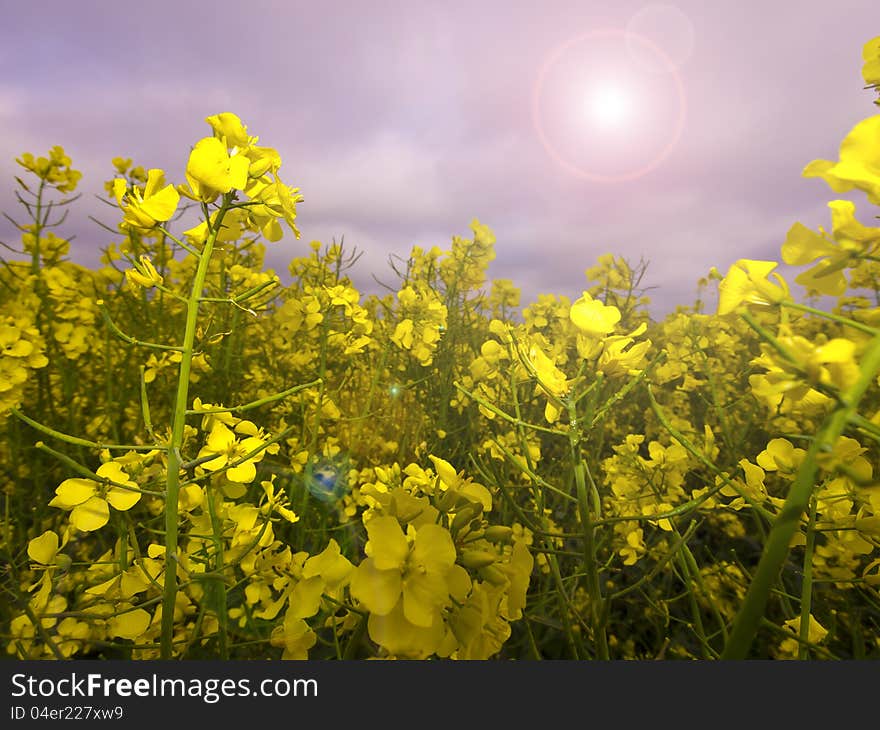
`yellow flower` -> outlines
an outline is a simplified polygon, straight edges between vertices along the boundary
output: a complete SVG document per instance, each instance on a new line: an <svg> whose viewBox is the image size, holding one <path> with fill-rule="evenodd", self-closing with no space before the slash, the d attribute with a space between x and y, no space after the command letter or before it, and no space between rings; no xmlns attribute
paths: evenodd
<svg viewBox="0 0 880 730"><path fill-rule="evenodd" d="M826 638L828 631L810 614L808 620L808 633L807 640L812 644L820 644ZM781 642L777 652L777 658L782 659L794 658L797 657L800 649L800 643L794 638L785 639ZM794 635L799 637L800 633L801 617L798 616L790 620L784 622L784 627Z"/></svg>
<svg viewBox="0 0 880 730"><path fill-rule="evenodd" d="M486 487L460 475L450 463L444 459L431 454L428 458L433 462L437 475L440 479L439 486L442 491L449 492L466 497L469 500L480 504L484 512L490 512L492 508L492 497L490 492Z"/></svg>
<svg viewBox="0 0 880 730"><path fill-rule="evenodd" d="M531 367L540 387L549 395L559 399L570 391L570 384L567 380L566 376L544 352L541 348L534 344L528 349L527 362Z"/></svg>
<svg viewBox="0 0 880 730"><path fill-rule="evenodd" d="M795 223L789 230L781 251L784 262L791 265L803 265L821 258L820 262L809 270L799 275L794 281L813 291L830 296L840 296L846 291L847 282L842 270L855 264L860 257L873 255L880 241L880 228L866 227L855 218L855 205L851 201L835 200L828 203L832 217L832 241L825 235L818 234L799 223Z"/></svg>
<svg viewBox="0 0 880 730"><path fill-rule="evenodd" d="M243 209L235 209L225 211L220 223L215 240L218 243L237 241L241 237L247 214ZM195 226L183 232L190 243L196 246L203 246L207 240L209 233L208 221L203 220ZM209 217L211 228L216 228L220 211L214 211Z"/></svg>
<svg viewBox="0 0 880 730"><path fill-rule="evenodd" d="M793 476L799 467L806 453L804 449L794 447L788 439L774 438L768 442L766 449L758 455L756 461L765 471L775 471L786 476Z"/></svg>
<svg viewBox="0 0 880 730"><path fill-rule="evenodd" d="M264 508L264 512L268 510L276 513L285 520L291 524L299 521L300 517L289 508L289 501L283 489L276 491L274 482L276 477L273 473L270 480L260 482L266 497L266 503Z"/></svg>
<svg viewBox="0 0 880 730"><path fill-rule="evenodd" d="M132 286L149 288L163 283L163 277L156 270L148 256L142 254L138 263L131 269L125 270L125 277Z"/></svg>
<svg viewBox="0 0 880 730"><path fill-rule="evenodd" d="M342 555L338 543L331 537L325 550L318 554L308 558L303 566L302 577L308 579L320 576L324 585L324 592L333 595L338 595L339 591L349 583L355 567L346 557Z"/></svg>
<svg viewBox="0 0 880 730"><path fill-rule="evenodd" d="M282 660L308 660L308 651L317 643L317 636L303 619L297 616L295 611L289 609L282 624L275 627L271 634L270 643L274 646L283 647Z"/></svg>
<svg viewBox="0 0 880 730"><path fill-rule="evenodd" d="M67 556L58 553L67 543L69 536L66 530L61 541L55 531L47 530L37 537L32 539L28 542L27 553L32 560L41 565L48 566L56 566L62 568L68 568L72 560Z"/></svg>
<svg viewBox="0 0 880 730"><path fill-rule="evenodd" d="M92 479L78 478L67 479L54 490L56 495L48 505L71 511L70 523L79 530L86 532L97 530L104 526L109 520L109 505L120 511L126 511L135 505L142 497L135 482L129 480L128 476L117 462L108 462L97 468L96 475L114 484L100 483Z"/></svg>
<svg viewBox="0 0 880 730"><path fill-rule="evenodd" d="M255 228L259 229L268 240L274 242L280 240L283 235L279 220L283 218L297 239L301 235L295 224L296 214L296 205L304 200L298 189L288 186L282 182L276 171L274 175L274 181L270 181L267 177L253 178L244 190L250 199L261 204L248 207L251 221Z"/></svg>
<svg viewBox="0 0 880 730"><path fill-rule="evenodd" d="M223 112L208 117L204 120L212 127L217 138L225 141L228 148L245 148L256 142L259 138L248 136L247 128L238 116L230 112Z"/></svg>
<svg viewBox="0 0 880 730"><path fill-rule="evenodd" d="M787 352L794 362L783 356L775 349L762 343L762 354L751 362L767 369L767 374L749 376L754 390L757 386L766 397L772 394L784 394L797 403L808 396L819 395L812 386L820 384L844 391L858 379L860 371L855 359L855 343L842 337L829 340L823 336L816 336L815 342L798 335L778 337L778 342Z"/></svg>
<svg viewBox="0 0 880 730"><path fill-rule="evenodd" d="M582 296L571 305L570 318L580 332L591 337L600 338L612 332L621 318L621 314L617 307L606 305L602 302L593 298L586 290Z"/></svg>
<svg viewBox="0 0 880 730"><path fill-rule="evenodd" d="M250 164L248 172L249 177L254 178L258 178L267 173L276 174L282 163L280 155L274 148L252 145L243 150L243 154L250 160Z"/></svg>
<svg viewBox="0 0 880 730"><path fill-rule="evenodd" d="M225 144L215 137L206 137L197 142L190 155L185 172L189 187L181 186L180 191L189 198L204 202L212 202L221 194L229 193L233 189L243 190L247 186L249 160L241 154L230 155Z"/></svg>
<svg viewBox="0 0 880 730"><path fill-rule="evenodd" d="M865 84L869 86L876 86L880 85L880 35L870 40L864 45L862 55L864 62L862 73Z"/></svg>
<svg viewBox="0 0 880 730"><path fill-rule="evenodd" d="M113 182L113 194L124 215L121 227L141 230L152 229L158 222L167 221L175 214L179 200L179 195L173 185L165 185L164 172L159 169L150 169L143 192L136 186L129 192L127 180L117 177Z"/></svg>
<svg viewBox="0 0 880 730"><path fill-rule="evenodd" d="M636 374L642 369L646 355L651 346L651 340L645 340L633 345L634 337L643 334L647 327L643 322L636 330L625 336L610 336L604 340L602 353L598 359L597 369L608 377L613 377Z"/></svg>
<svg viewBox="0 0 880 730"><path fill-rule="evenodd" d="M839 159L836 163L828 160L814 160L805 167L802 173L804 177L822 177L835 192L845 192L855 188L865 192L870 202L880 206L880 143L880 115L876 115L858 122L840 144Z"/></svg>
<svg viewBox="0 0 880 730"><path fill-rule="evenodd" d="M470 226L474 234L474 242L480 244L489 246L495 243L496 239L494 233L488 225L480 223L478 219L474 218L471 223Z"/></svg>
<svg viewBox="0 0 880 730"><path fill-rule="evenodd" d="M238 441L235 433L220 421L216 421L213 425L204 446L197 455L199 459L215 456L200 465L206 470L215 471L234 464L224 472L229 481L241 484L247 484L253 481L256 476L256 468L255 463L260 461L267 451L271 453L275 444L238 463L243 458L266 443L253 423L249 421L242 421L235 426L235 431L246 436L243 440Z"/></svg>
<svg viewBox="0 0 880 730"><path fill-rule="evenodd" d="M728 270L727 274L719 285L719 301L717 315L722 316L735 311L744 304L753 304L765 306L783 301L790 298L788 287L783 278L778 273L772 272L779 285L772 284L767 278L776 266L777 262L742 259L738 259Z"/></svg>
<svg viewBox="0 0 880 730"><path fill-rule="evenodd" d="M58 191L64 193L73 192L82 176L81 172L71 168L71 160L62 147L57 145L49 150L49 157L40 157L35 159L31 153L24 153L20 158L16 158L16 162L48 183L55 186Z"/></svg>
<svg viewBox="0 0 880 730"><path fill-rule="evenodd" d="M400 604L402 619L415 626L429 628L439 619L437 612L451 603L450 595L456 557L456 550L449 532L438 524L425 524L416 530L410 526L410 540L404 534L396 517L384 516L371 518L366 524L368 540L365 550L368 557L360 564L352 576L351 594L373 614L386 617Z"/></svg>
<svg viewBox="0 0 880 730"><path fill-rule="evenodd" d="M517 343L517 351L521 362L530 376L537 380L537 388L543 391L548 398L545 408L545 417L549 423L557 422L562 409L561 398L569 393L572 384L566 378L565 373L558 368L550 357L548 357L538 345L533 342L525 352L523 343Z"/></svg>

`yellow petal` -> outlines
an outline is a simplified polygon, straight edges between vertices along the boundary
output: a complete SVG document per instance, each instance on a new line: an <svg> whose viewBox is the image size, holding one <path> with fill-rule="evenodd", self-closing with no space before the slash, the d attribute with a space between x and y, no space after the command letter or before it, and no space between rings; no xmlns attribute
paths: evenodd
<svg viewBox="0 0 880 730"><path fill-rule="evenodd" d="M135 505L141 499L141 494L139 491L124 489L117 487L111 487L107 493L106 498L110 505L117 510L122 511L126 511Z"/></svg>
<svg viewBox="0 0 880 730"><path fill-rule="evenodd" d="M570 310L570 319L580 331L591 336L600 337L611 332L621 317L621 313L616 307L607 305L598 300L593 299L589 292L584 292L582 297L575 301Z"/></svg>
<svg viewBox="0 0 880 730"><path fill-rule="evenodd" d="M438 617L429 628L416 626L405 619L401 600L393 610L386 615L371 614L368 623L368 632L371 639L393 655L405 658L422 659L432 654L441 644L444 634L444 622Z"/></svg>
<svg viewBox="0 0 880 730"><path fill-rule="evenodd" d="M841 338L834 338L816 349L814 356L821 362L827 363L842 362L847 362L853 359L855 351L855 343L850 340Z"/></svg>
<svg viewBox="0 0 880 730"><path fill-rule="evenodd" d="M138 565L134 565L120 575L120 592L122 597L127 599L135 595L148 589L152 584L142 568Z"/></svg>
<svg viewBox="0 0 880 730"><path fill-rule="evenodd" d="M141 211L156 221L167 221L173 216L177 209L180 200L180 196L176 188L172 185L168 185L145 200L140 206Z"/></svg>
<svg viewBox="0 0 880 730"><path fill-rule="evenodd" d="M130 482L128 474L124 471L118 462L111 461L103 464L95 471L97 475L113 482L130 484L134 487L134 483Z"/></svg>
<svg viewBox="0 0 880 730"><path fill-rule="evenodd" d="M96 496L92 496L88 501L75 507L70 514L70 523L78 529L85 532L97 530L104 526L109 521L109 507L106 501Z"/></svg>
<svg viewBox="0 0 880 730"><path fill-rule="evenodd" d="M429 459L433 462L436 472L444 484L446 488L455 487L461 481L455 468L447 461L439 457L433 455L429 455Z"/></svg>
<svg viewBox="0 0 880 730"><path fill-rule="evenodd" d="M403 586L403 610L405 619L414 625L427 628L432 625L438 608L449 604L449 591L445 580L442 575L434 573L426 573L414 572L405 579Z"/></svg>
<svg viewBox="0 0 880 730"><path fill-rule="evenodd" d="M467 482L460 488L460 493L468 497L468 498L481 504L484 512L490 512L492 509L492 497L490 491L483 485L473 482Z"/></svg>
<svg viewBox="0 0 880 730"><path fill-rule="evenodd" d="M787 234L786 239L781 248L781 254L784 261L790 265L803 265L813 261L820 256L835 252L836 248L820 235L797 221L792 225Z"/></svg>
<svg viewBox="0 0 880 730"><path fill-rule="evenodd" d="M354 568L351 562L341 554L338 543L331 538L326 548L320 554L310 557L303 566L303 578L309 578L319 574L328 585L334 587L347 582Z"/></svg>
<svg viewBox="0 0 880 730"><path fill-rule="evenodd" d="M198 141L191 152L186 169L186 176L194 190L198 193L204 187L203 196L216 196L216 194L229 192L231 188L230 175L230 159L225 146L221 141L213 137L207 137Z"/></svg>
<svg viewBox="0 0 880 730"><path fill-rule="evenodd" d="M69 509L85 502L90 498L95 495L97 485L93 480L81 478L71 478L62 482L55 490L56 496L50 503L51 506L55 506L65 509Z"/></svg>
<svg viewBox="0 0 880 730"><path fill-rule="evenodd" d="M229 481L241 484L249 484L256 478L256 465L250 460L226 471L226 476Z"/></svg>
<svg viewBox="0 0 880 730"><path fill-rule="evenodd" d="M127 191L128 187L127 181L122 178L115 178L113 181L113 193L118 205L120 208L124 207L123 199Z"/></svg>
<svg viewBox="0 0 880 730"><path fill-rule="evenodd" d="M142 609L136 609L108 619L108 632L110 636L133 640L141 636L146 631L150 624L152 617L148 612Z"/></svg>
<svg viewBox="0 0 880 730"><path fill-rule="evenodd" d="M415 565L424 567L428 572L436 572L444 574L449 570L456 560L456 550L450 534L446 529L436 524L426 524L418 529L413 550L412 561Z"/></svg>
<svg viewBox="0 0 880 730"><path fill-rule="evenodd" d="M206 442L206 450L212 452L225 455L235 442L235 437L232 431L221 421L216 421L210 433Z"/></svg>
<svg viewBox="0 0 880 730"><path fill-rule="evenodd" d="M367 555L374 559L376 568L380 571L401 568L406 560L409 550L409 546L397 519L391 516L374 517L367 523L366 527L369 539L366 548Z"/></svg>
<svg viewBox="0 0 880 730"><path fill-rule="evenodd" d="M213 129L217 137L225 137L228 147L243 147L248 146L251 140L247 133L247 128L238 116L230 112L223 112L207 117L205 120Z"/></svg>
<svg viewBox="0 0 880 730"><path fill-rule="evenodd" d="M368 609L372 614L379 615L388 614L398 602L402 587L402 579L399 570L377 570L373 558L367 558L361 562L353 573L350 588L351 595Z"/></svg>
<svg viewBox="0 0 880 730"><path fill-rule="evenodd" d="M29 541L27 551L30 558L36 562L45 565L50 565L54 562L59 546L59 537L54 531L46 531L39 536Z"/></svg>
<svg viewBox="0 0 880 730"><path fill-rule="evenodd" d="M317 642L317 637L305 621L300 618L296 618L292 612L288 611L283 624L275 628L272 633L271 640L273 645L284 645L284 651L281 659L288 660L308 660L308 650Z"/></svg>
<svg viewBox="0 0 880 730"><path fill-rule="evenodd" d="M853 184L838 179L831 171L835 166L835 162L828 160L815 160L806 165L802 173L802 177L819 177L823 178L834 192L846 192L854 188Z"/></svg>
<svg viewBox="0 0 880 730"><path fill-rule="evenodd" d="M299 618L307 618L315 615L320 608L322 595L325 587L324 581L319 575L298 582L290 594L289 605L289 611L293 611L293 615Z"/></svg>
<svg viewBox="0 0 880 730"><path fill-rule="evenodd" d="M247 186L248 172L250 162L244 155L235 155L230 159L229 176L229 184L231 189L243 190Z"/></svg>

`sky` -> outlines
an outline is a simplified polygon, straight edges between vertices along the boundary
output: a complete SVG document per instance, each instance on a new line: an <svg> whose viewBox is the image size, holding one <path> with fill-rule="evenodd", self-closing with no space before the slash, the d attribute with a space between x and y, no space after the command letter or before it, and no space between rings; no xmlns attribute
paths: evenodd
<svg viewBox="0 0 880 730"><path fill-rule="evenodd" d="M61 144L84 175L78 200L59 234L73 236L72 259L91 266L114 237L89 219L93 215L113 226L120 218L96 197L113 173L110 159L121 155L181 183L190 147L211 131L204 117L228 110L238 115L260 142L280 151L282 180L299 188L305 200L298 207L299 240L290 235L268 247L267 265L283 276L290 260L307 252L309 241L341 241L363 254L351 276L361 292L379 291L376 279L393 285L388 257L406 257L413 246L449 248L453 235L469 237L473 218L491 227L497 239L489 277L511 279L522 291L522 306L549 291L576 299L587 285L584 273L604 252L646 262L654 316L694 302L697 281L714 266L723 272L738 258L779 259L779 248L793 222L830 226L829 199L855 199L862 221L870 224L863 197L835 194L820 180L800 177L803 167L814 158L836 159L840 142L854 124L877 111L860 75L862 45L880 32L880 5L861 1L683 0L672 2L513 1L231 2L0 1L0 210L21 218L13 194L16 156ZM0 219L0 240L14 240L14 230Z"/></svg>

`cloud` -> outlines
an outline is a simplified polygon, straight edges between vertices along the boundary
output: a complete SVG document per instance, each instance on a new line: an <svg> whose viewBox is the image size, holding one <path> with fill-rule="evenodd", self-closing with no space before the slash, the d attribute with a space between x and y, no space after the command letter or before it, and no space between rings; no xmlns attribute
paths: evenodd
<svg viewBox="0 0 880 730"><path fill-rule="evenodd" d="M397 133L388 131L355 147L338 150L330 146L314 155L297 161L295 169L295 184L300 187L309 204L303 204L303 216L317 220L330 218L343 220L347 223L397 226L418 223L426 223L443 215L445 204L436 156Z"/></svg>

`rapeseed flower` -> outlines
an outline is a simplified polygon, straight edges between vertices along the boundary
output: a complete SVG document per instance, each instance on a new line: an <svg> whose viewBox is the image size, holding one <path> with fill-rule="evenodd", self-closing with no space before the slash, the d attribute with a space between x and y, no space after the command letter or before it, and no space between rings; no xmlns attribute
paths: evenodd
<svg viewBox="0 0 880 730"><path fill-rule="evenodd" d="M113 182L113 193L118 205L123 213L122 227L141 231L151 229L161 222L167 221L175 214L179 201L179 194L172 184L165 185L164 171L157 169L151 169L142 193L138 186L129 189L127 180L117 177Z"/></svg>
<svg viewBox="0 0 880 730"><path fill-rule="evenodd" d="M424 524L417 530L411 527L406 536L395 516L377 516L367 522L368 541L366 547L367 558L358 566L351 579L351 594L375 616L389 617L396 608L395 623L405 632L407 623L417 627L430 628L440 621L439 611L451 604L451 594L459 594L462 583L469 583L465 571L455 564L456 550L449 532L438 524Z"/></svg>
<svg viewBox="0 0 880 730"><path fill-rule="evenodd" d="M207 203L213 202L219 195L228 193L234 189L242 190L247 186L249 161L245 156L237 153L230 154L225 143L215 137L207 137L198 141L190 154L185 173L189 187L180 186L180 193L195 200Z"/></svg>
<svg viewBox="0 0 880 730"><path fill-rule="evenodd" d="M256 463L262 460L266 452L277 452L277 444L263 448L266 444L267 440L258 428L250 421L241 421L235 425L233 432L223 421L218 420L213 423L205 444L198 454L198 459L206 459L200 466L209 471L215 471L226 468L225 475L229 481L241 484L250 484L256 478ZM244 439L238 440L236 434L244 435ZM255 454L247 456L258 449L262 449Z"/></svg>
<svg viewBox="0 0 880 730"><path fill-rule="evenodd" d="M880 137L880 115L876 115L858 122L841 142L838 162L820 159L810 162L803 170L803 177L822 177L834 192L846 192L853 189L858 189L865 192L869 201L875 205L880 205L880 145L877 141Z"/></svg>
<svg viewBox="0 0 880 730"><path fill-rule="evenodd" d="M722 316L732 313L745 304L768 306L790 299L788 286L782 277L772 270L777 267L777 262L743 259L739 259L729 267L727 274L719 284L719 300L717 314ZM772 273L778 284L771 283L768 278Z"/></svg>
<svg viewBox="0 0 880 730"><path fill-rule="evenodd" d="M115 462L108 462L101 465L95 473L105 481L100 482L86 478L73 478L63 481L55 490L56 495L48 505L70 511L70 524L84 532L94 531L104 526L109 521L109 507L122 511L130 510L140 499L141 494L136 483L132 481L119 464Z"/></svg>

